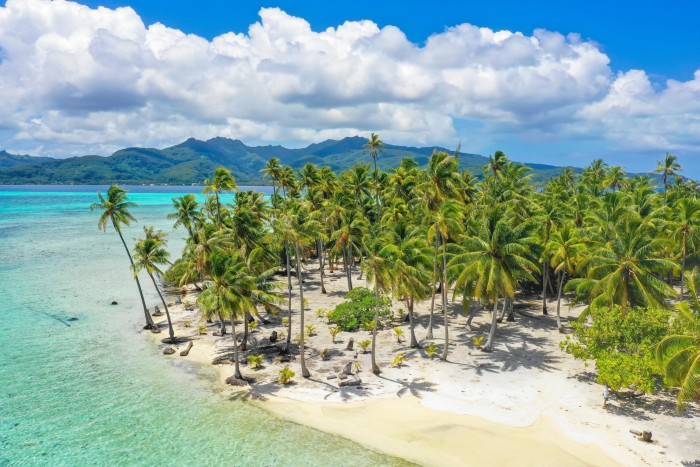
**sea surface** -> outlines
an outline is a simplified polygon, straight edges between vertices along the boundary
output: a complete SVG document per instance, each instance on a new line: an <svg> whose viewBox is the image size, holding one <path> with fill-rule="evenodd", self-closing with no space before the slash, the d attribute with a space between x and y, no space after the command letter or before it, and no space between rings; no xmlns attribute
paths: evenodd
<svg viewBox="0 0 700 467"><path fill-rule="evenodd" d="M107 187L89 186L0 186L0 421L0 466L55 465L242 465L261 466L284 465L400 465L404 462L365 449L356 443L277 419L264 411L215 390L215 370L193 366L180 359L164 358L158 347L141 331L143 313L125 252L117 234L109 227L105 233L97 229L98 213L89 211L89 204L98 201L96 191L105 191ZM169 249L175 260L183 247L182 230L174 230L166 216L172 209L171 198L184 193L201 193L201 187L138 187L125 187L138 206L131 211L139 221L123 231L128 244L142 233L142 225L153 225L169 233ZM150 309L159 302L156 293L144 278L142 282ZM257 187L261 191L270 192L270 187Z"/></svg>

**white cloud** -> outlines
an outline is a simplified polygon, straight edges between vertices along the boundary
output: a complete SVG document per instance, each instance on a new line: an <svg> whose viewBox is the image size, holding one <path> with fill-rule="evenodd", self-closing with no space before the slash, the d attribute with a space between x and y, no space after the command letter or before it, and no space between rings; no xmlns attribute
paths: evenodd
<svg viewBox="0 0 700 467"><path fill-rule="evenodd" d="M260 9L260 20L245 34L226 33L210 41L157 23L147 26L131 8L95 9L63 0L8 0L0 10L0 131L11 136L0 142L0 148L37 148L54 155L102 153L124 146L166 146L193 136L202 139L220 135L241 139L249 143L303 143L374 131L393 143L453 145L460 138L468 151L470 136L455 129L463 121L479 122L482 133L473 139L483 145L504 135L534 143L552 140L596 140L622 151L643 148L662 152L678 148L695 151L700 147L700 71L688 82L669 81L663 89L656 91L643 71L612 72L608 58L595 43L540 29L529 35L462 24L432 35L422 47L412 42L395 26L380 28L371 21L348 22L316 33L306 21L276 8Z"/></svg>

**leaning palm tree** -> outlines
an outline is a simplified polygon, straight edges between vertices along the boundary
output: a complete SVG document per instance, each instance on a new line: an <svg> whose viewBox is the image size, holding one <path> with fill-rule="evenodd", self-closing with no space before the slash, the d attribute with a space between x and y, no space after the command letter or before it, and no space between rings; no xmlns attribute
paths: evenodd
<svg viewBox="0 0 700 467"><path fill-rule="evenodd" d="M144 227L146 237L137 241L134 250L134 263L132 267L135 276L144 269L151 279L165 309L168 324L169 338L170 343L175 343L175 337L171 319L166 302L155 279L155 274L164 275L163 271L158 267L162 265L169 264L169 254L165 248L164 233L160 232L154 234L153 228Z"/></svg>
<svg viewBox="0 0 700 467"><path fill-rule="evenodd" d="M98 227L105 232L108 221L110 222L117 233L127 253L132 269L135 265L130 251L122 235L122 225L129 226L131 221L136 221L136 218L128 211L137 205L135 203L128 201L127 192L115 184L108 189L106 197L98 193L100 203L93 203L90 207L90 211L100 210L101 214L98 223ZM138 276L134 276L142 303L146 323L143 329L149 329L155 332L159 332L159 328L155 324L148 310Z"/></svg>
<svg viewBox="0 0 700 467"><path fill-rule="evenodd" d="M654 169L654 173L658 173L662 174L662 180L664 188L664 204L667 200L667 192L669 184L668 181L669 177L677 177L678 172L682 171L681 165L677 161L677 157L668 153L666 153L664 160L658 161L658 165L656 169Z"/></svg>
<svg viewBox="0 0 700 467"><path fill-rule="evenodd" d="M377 211L379 220L381 217L381 211L379 197L378 168L377 167L378 154L382 151L382 147L384 144L382 140L380 140L378 135L372 132L371 135L364 147L367 148L373 160L374 170L374 178L375 198Z"/></svg>
<svg viewBox="0 0 700 467"><path fill-rule="evenodd" d="M681 302L677 307L680 313L679 319L681 325L682 333L668 336L661 341L657 347L656 352L657 362L667 382L672 385L680 388L677 397L677 414L681 412L688 401L695 400L700 400L700 303L697 298L700 290L700 273L696 268L695 272L686 276L686 282L689 294L689 300Z"/></svg>
<svg viewBox="0 0 700 467"><path fill-rule="evenodd" d="M213 178L210 180L208 179L204 181L205 185L203 192L205 194L214 193L216 212L216 216L217 224L221 224L221 209L220 193L230 191L235 191L237 187L235 179L229 170L223 167L219 167L215 169Z"/></svg>
<svg viewBox="0 0 700 467"><path fill-rule="evenodd" d="M199 205L194 194L187 194L180 197L176 197L172 199L173 205L175 212L169 213L167 216L168 219L175 219L174 229L180 226L185 227L188 233L190 238L194 238L194 230L198 224L202 221L202 215L199 209Z"/></svg>

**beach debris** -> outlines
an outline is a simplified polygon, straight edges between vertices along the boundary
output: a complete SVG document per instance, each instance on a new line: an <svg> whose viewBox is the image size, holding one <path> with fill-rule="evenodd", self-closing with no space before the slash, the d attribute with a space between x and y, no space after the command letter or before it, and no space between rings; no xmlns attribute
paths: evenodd
<svg viewBox="0 0 700 467"><path fill-rule="evenodd" d="M174 354L175 353L175 349L172 347L168 346L163 349L163 354L168 355Z"/></svg>
<svg viewBox="0 0 700 467"><path fill-rule="evenodd" d="M153 314L152 312L152 316L162 316L162 314L159 308L160 307L156 305Z"/></svg>
<svg viewBox="0 0 700 467"><path fill-rule="evenodd" d="M344 365L342 372L343 373L346 375L352 375L352 362L349 362Z"/></svg>
<svg viewBox="0 0 700 467"><path fill-rule="evenodd" d="M362 380L358 379L359 380L350 380L340 381L339 386L340 387L360 386L362 384Z"/></svg>
<svg viewBox="0 0 700 467"><path fill-rule="evenodd" d="M193 346L193 342L191 341L190 341L187 346L186 349L180 352L180 356L188 356L188 355L190 351Z"/></svg>
<svg viewBox="0 0 700 467"><path fill-rule="evenodd" d="M70 317L65 320L71 322L77 321L80 319L76 317Z"/></svg>
<svg viewBox="0 0 700 467"><path fill-rule="evenodd" d="M652 432L650 431L645 430L641 432L637 430L632 429L628 430L633 434L637 436L640 441L649 442L653 441L652 440Z"/></svg>
<svg viewBox="0 0 700 467"><path fill-rule="evenodd" d="M217 356L219 357L215 357L212 361L212 365L231 364L233 363L233 358L229 356Z"/></svg>
<svg viewBox="0 0 700 467"><path fill-rule="evenodd" d="M352 351L354 347L354 339L355 338L351 337L348 342L347 347L346 345L346 350Z"/></svg>
<svg viewBox="0 0 700 467"><path fill-rule="evenodd" d="M111 305L118 305L118 302L115 300L114 299L111 303Z"/></svg>
<svg viewBox="0 0 700 467"><path fill-rule="evenodd" d="M275 343L276 342L278 338L278 334L277 331L272 331L271 335L270 335L269 339L271 343Z"/></svg>
<svg viewBox="0 0 700 467"><path fill-rule="evenodd" d="M339 372L337 376L339 380L346 380L348 377L348 375L343 372Z"/></svg>
<svg viewBox="0 0 700 467"><path fill-rule="evenodd" d="M225 380L226 383L233 386L247 386L248 382L242 379L236 378L235 376L231 376Z"/></svg>
<svg viewBox="0 0 700 467"><path fill-rule="evenodd" d="M335 375L330 375L325 378L328 380L336 379L339 376Z"/></svg>

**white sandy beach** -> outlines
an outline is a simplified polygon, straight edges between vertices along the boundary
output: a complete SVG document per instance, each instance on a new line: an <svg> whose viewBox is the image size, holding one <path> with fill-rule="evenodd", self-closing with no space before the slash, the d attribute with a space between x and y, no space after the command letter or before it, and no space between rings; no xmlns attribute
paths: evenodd
<svg viewBox="0 0 700 467"><path fill-rule="evenodd" d="M285 419L353 440L364 446L424 465L674 465L700 460L700 425L696 406L681 417L675 416L675 400L668 392L624 401L613 397L604 409L601 386L595 382L594 368L574 359L558 348L563 336L557 331L555 317L540 315L541 302L518 299L515 307L526 314L516 314L516 323L500 323L494 353L482 353L471 340L488 332L489 314L485 309L474 320L474 330L467 330L460 303L450 304L450 354L446 363L426 356L422 349L410 349L405 341L409 338L408 324L402 324L405 339L399 344L392 328L384 329L378 336L378 362L383 372L376 376L371 373L370 355L345 350L350 336L356 341L372 337L367 332L341 333L333 344L325 318L316 317L316 308L330 309L342 302L347 286L343 271L327 272L326 295L320 293L316 263L308 264L304 295L310 300L305 314L306 324L314 324L318 333L307 340L307 364L312 375L308 380L301 377L298 355L289 365L298 374L288 387L277 383L278 372L284 365L272 353L260 371L241 366L244 376L256 379L249 388L226 388ZM177 354L167 358L188 359L208 366L215 357L232 354L232 336L215 337L216 324L208 325L208 335L198 335L199 316L178 304L171 308L177 336L190 337L195 344L187 357L179 357L180 343ZM347 362L360 362L361 370L352 377L363 380L360 387L338 388L338 379L327 379L337 374ZM285 328L278 319L261 326L251 334L251 341L268 346L270 332ZM424 342L430 301L415 306L420 318L416 330L418 339ZM643 443L628 430L652 430L654 443ZM435 344L443 346L442 315L436 315ZM221 386L234 371L231 364L218 365ZM400 368L389 367L395 353L406 352L406 365ZM299 331L297 290L292 301L294 334ZM353 286L364 286L357 269L353 275ZM567 317L578 313L562 304L562 313ZM330 348L330 358L323 362L319 352ZM394 310L403 310L403 303L394 303ZM550 302L550 315L555 309L555 302ZM241 338L243 325L236 325ZM159 341L163 333L152 336Z"/></svg>

